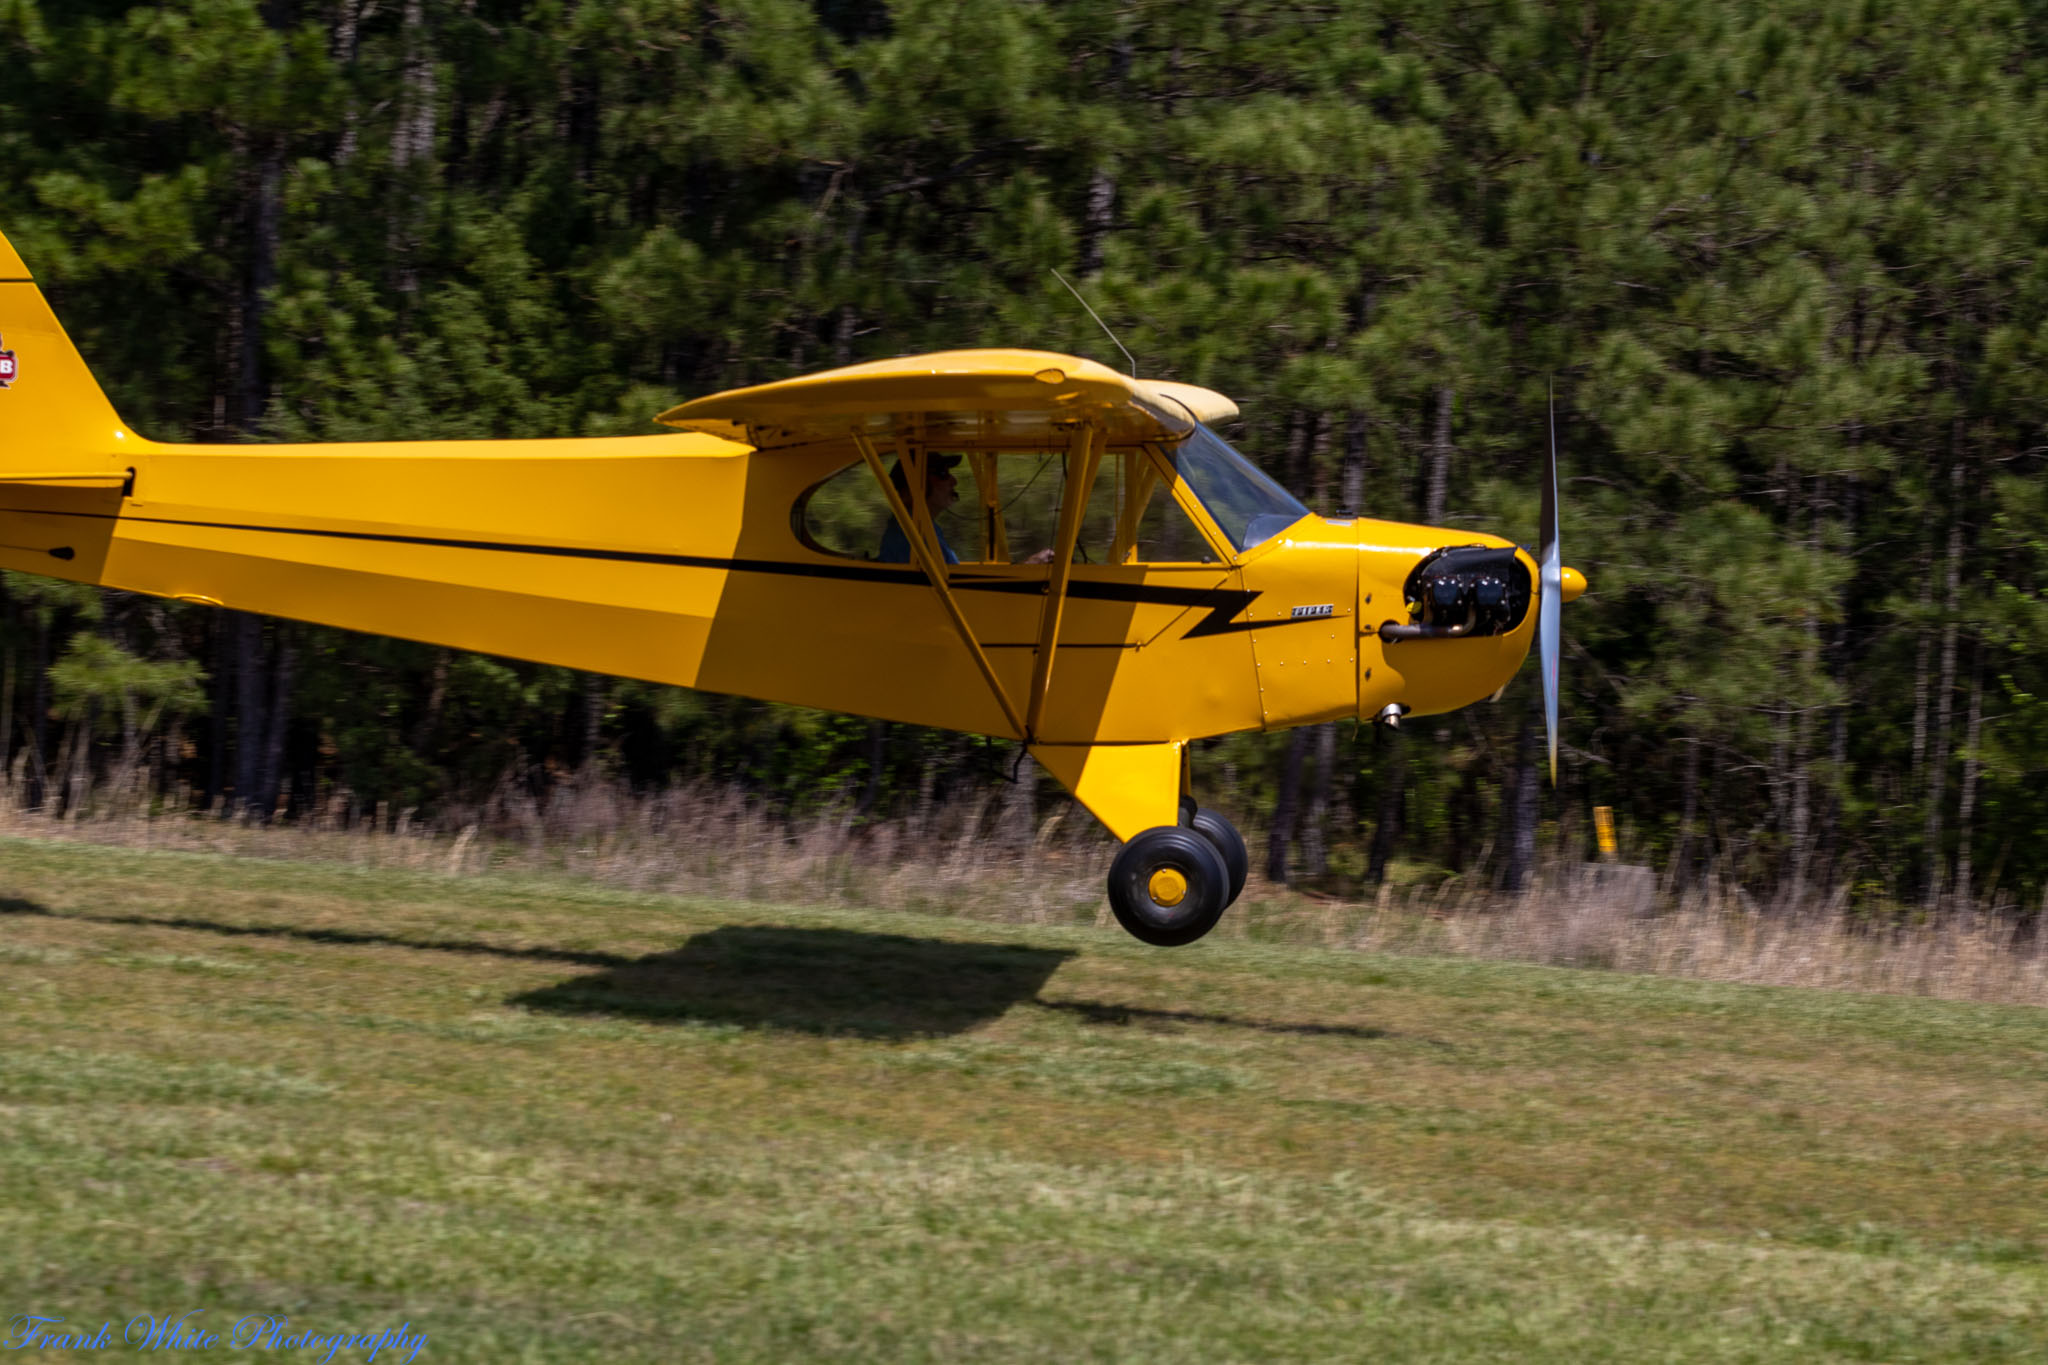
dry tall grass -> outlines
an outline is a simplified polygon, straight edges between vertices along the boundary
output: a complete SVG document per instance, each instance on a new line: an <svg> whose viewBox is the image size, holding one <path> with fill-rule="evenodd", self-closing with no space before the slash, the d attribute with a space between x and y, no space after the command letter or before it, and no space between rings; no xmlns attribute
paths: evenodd
<svg viewBox="0 0 2048 1365"><path fill-rule="evenodd" d="M1115 845L1074 806L1036 823L989 800L884 821L860 822L847 810L787 821L733 791L690 787L642 797L606 781L564 784L545 804L515 795L437 827L418 826L405 812L358 820L342 796L285 824L263 827L162 807L103 788L63 819L19 808L13 789L0 788L0 834L473 875L487 872L559 876L645 892L771 902L862 906L1020 923L1110 923L1101 881ZM1556 863L1523 895L1510 897L1453 883L1381 891L1367 902L1300 893L1254 878L1216 936L1395 953L1462 956L1740 982L2048 1005L2048 914L2020 932L2009 919L1965 914L1931 922L1905 917L1881 926L1847 913L1839 896L1766 912L1739 889L1716 888L1676 906L1659 897L1647 874Z"/></svg>

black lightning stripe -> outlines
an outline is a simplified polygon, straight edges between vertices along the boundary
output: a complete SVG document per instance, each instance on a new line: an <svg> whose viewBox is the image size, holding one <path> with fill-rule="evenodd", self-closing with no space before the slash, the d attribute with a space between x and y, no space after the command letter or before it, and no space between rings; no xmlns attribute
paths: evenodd
<svg viewBox="0 0 2048 1365"><path fill-rule="evenodd" d="M752 558L723 557L327 529L131 516L120 519L142 523L579 559L905 585L925 583L924 572L915 566L835 565ZM1208 609L1206 614L1180 638L1193 639L1288 624L1284 618L1266 622L1234 619L1262 594L1258 590L1180 587L1176 585L1069 580L1068 596L1084 600ZM949 576L949 585L964 591L1042 595L1048 590L1047 582L980 575L965 569ZM57 513L34 509L5 509L33 514L82 515L114 520L106 514Z"/></svg>

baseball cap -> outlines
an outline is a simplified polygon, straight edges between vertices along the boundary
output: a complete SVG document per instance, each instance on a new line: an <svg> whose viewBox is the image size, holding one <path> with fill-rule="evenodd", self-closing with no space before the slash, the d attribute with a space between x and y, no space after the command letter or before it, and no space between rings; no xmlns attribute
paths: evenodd
<svg viewBox="0 0 2048 1365"><path fill-rule="evenodd" d="M962 457L956 454L927 453L925 460L927 471L927 480L941 473L950 473L959 463ZM889 477L900 493L908 494L908 485L900 457L890 468Z"/></svg>

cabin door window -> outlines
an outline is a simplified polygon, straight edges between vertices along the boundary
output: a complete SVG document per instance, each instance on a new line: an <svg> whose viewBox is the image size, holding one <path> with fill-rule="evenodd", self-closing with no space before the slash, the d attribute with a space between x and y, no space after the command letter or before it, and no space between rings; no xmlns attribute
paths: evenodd
<svg viewBox="0 0 2048 1365"><path fill-rule="evenodd" d="M1100 460L1093 483L1083 491L1069 489L1068 451L976 453L962 462L974 475L971 499L963 479L962 508L974 503L974 534L984 553L983 563L1037 564L1056 542L1062 501L1074 491L1087 497L1073 562L1093 566L1150 563L1216 563L1221 557L1177 501L1157 462L1141 450L1111 450Z"/></svg>

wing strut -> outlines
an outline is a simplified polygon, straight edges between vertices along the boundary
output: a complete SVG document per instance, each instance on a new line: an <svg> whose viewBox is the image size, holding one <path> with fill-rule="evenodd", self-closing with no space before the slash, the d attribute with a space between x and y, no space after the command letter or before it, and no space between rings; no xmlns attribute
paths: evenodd
<svg viewBox="0 0 2048 1365"><path fill-rule="evenodd" d="M1028 735L1036 736L1048 690L1072 562L1096 469L1106 444L1105 432L1092 425L1083 425L1075 430L1068 457L1067 482L1061 502L1060 516L1042 617L1027 710Z"/></svg>
<svg viewBox="0 0 2048 1365"><path fill-rule="evenodd" d="M864 434L856 432L852 438L862 458L876 478L907 541L918 565L937 594L954 627L982 673L1016 738L1026 738L1029 732L1004 689L986 654L976 639L949 586L943 561L936 553L892 484L872 443ZM921 470L905 471L914 478Z"/></svg>

